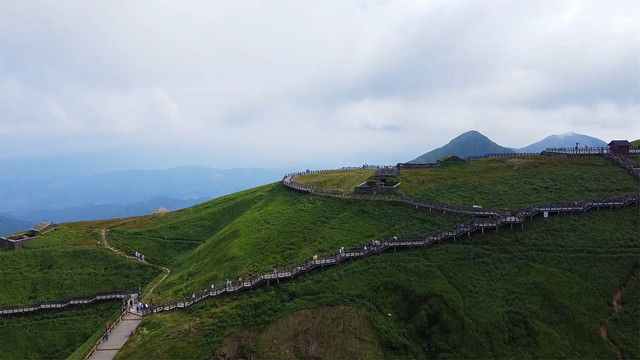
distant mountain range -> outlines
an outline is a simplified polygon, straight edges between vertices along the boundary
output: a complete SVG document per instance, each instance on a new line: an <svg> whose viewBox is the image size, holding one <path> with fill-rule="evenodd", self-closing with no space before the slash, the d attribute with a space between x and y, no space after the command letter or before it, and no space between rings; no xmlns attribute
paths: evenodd
<svg viewBox="0 0 640 360"><path fill-rule="evenodd" d="M4 236L31 229L37 224L30 222L6 216L0 215L0 236Z"/></svg>
<svg viewBox="0 0 640 360"><path fill-rule="evenodd" d="M543 151L547 148L558 147L575 147L577 142L580 147L588 146L591 147L602 147L608 145L604 141L590 136L574 133L568 133L560 135L551 135L540 141L519 149L514 149L503 147L495 143L482 134L476 131L468 131L455 138L444 146L423 154L408 163L433 163L442 158L448 155L455 155L461 158L465 158L469 156L481 156L491 153L538 153Z"/></svg>
<svg viewBox="0 0 640 360"><path fill-rule="evenodd" d="M192 166L158 170L123 170L94 174L32 178L8 178L0 179L0 212L16 212L23 213L36 210L51 210L75 207L91 204L131 205L161 196L177 199L189 199L202 197L213 198L277 181L281 179L285 171L281 169L230 169L226 170Z"/></svg>
<svg viewBox="0 0 640 360"><path fill-rule="evenodd" d="M173 210L189 207L207 200L280 180L286 171L282 169L216 169L205 167L192 166L158 170L124 170L101 173L62 175L55 173L38 177L34 174L27 174L23 177L9 175L0 177L0 215L5 216L3 229L0 233L4 235L30 229L34 224L42 221L67 222L127 217L151 214L154 208L163 207Z"/></svg>
<svg viewBox="0 0 640 360"><path fill-rule="evenodd" d="M587 146L590 147L606 147L607 143L602 140L590 136L574 133L567 133L559 135L551 135L540 141L522 148L516 152L531 153L543 152L546 148L573 147L577 145L581 147Z"/></svg>
<svg viewBox="0 0 640 360"><path fill-rule="evenodd" d="M56 223L121 218L146 215L151 215L154 209L164 207L172 211L189 207L210 200L210 197L205 197L183 200L161 196L146 201L128 205L100 204L101 205L90 204L74 207L45 209L11 213L12 216L34 223L45 221Z"/></svg>

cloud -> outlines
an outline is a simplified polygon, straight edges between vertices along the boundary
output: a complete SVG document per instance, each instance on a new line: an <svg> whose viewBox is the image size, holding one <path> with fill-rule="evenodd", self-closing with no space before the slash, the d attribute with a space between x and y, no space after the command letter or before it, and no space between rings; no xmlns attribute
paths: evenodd
<svg viewBox="0 0 640 360"><path fill-rule="evenodd" d="M640 5L636 2L479 2L471 3L419 2L239 2L158 2L50 2L0 2L0 51L2 91L0 133L1 156L21 156L17 145L31 138L30 156L138 144L180 147L187 163L189 154L214 166L223 162L236 164L303 163L320 156L340 166L366 156L386 158L390 153L419 155L469 129L477 129L503 145L520 147L554 133L573 131L604 138L640 137L638 105L640 97Z"/></svg>

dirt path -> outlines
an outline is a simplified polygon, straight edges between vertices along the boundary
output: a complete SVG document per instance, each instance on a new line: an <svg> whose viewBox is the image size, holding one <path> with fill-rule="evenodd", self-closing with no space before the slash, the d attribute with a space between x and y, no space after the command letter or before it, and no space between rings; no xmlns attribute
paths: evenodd
<svg viewBox="0 0 640 360"><path fill-rule="evenodd" d="M600 326L600 333L601 337L609 342L613 348L619 360L623 360L624 358L620 349L615 342L611 340L608 336L608 327L610 319L621 310L622 306L621 299L623 293L625 289L631 280L640 273L640 268L635 268L631 273L631 275L619 287L616 291L612 300L613 305L611 310Z"/></svg>
<svg viewBox="0 0 640 360"><path fill-rule="evenodd" d="M147 262L134 256L129 255L124 252L109 245L108 244L107 236L106 236L109 229L103 228L101 231L102 237L105 247L113 251L120 256L130 259L142 262L147 263ZM141 300L144 302L151 296L155 288L165 280L169 276L171 272L169 268L148 263L153 266L157 267L163 270L165 274L150 290Z"/></svg>

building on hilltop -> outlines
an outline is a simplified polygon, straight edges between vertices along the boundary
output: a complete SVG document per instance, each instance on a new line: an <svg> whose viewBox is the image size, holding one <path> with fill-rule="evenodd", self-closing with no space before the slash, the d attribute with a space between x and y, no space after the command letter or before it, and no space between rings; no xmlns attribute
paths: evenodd
<svg viewBox="0 0 640 360"><path fill-rule="evenodd" d="M160 207L152 210L153 214L159 214L171 212L172 211L164 207Z"/></svg>
<svg viewBox="0 0 640 360"><path fill-rule="evenodd" d="M631 146L630 142L626 140L613 140L608 144L610 152L618 154L629 155L630 146Z"/></svg>

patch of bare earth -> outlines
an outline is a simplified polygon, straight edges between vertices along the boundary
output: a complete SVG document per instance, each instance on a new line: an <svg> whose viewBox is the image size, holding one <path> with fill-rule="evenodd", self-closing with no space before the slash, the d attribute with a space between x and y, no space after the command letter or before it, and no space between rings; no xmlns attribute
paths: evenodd
<svg viewBox="0 0 640 360"><path fill-rule="evenodd" d="M241 331L227 338L221 347L213 354L212 359L235 359L239 358L252 359L274 358L283 359L303 358L308 359L353 359L357 358L376 359L383 358L379 343L368 322L364 309L348 307L323 307L315 309L302 310L279 320L262 332Z"/></svg>
<svg viewBox="0 0 640 360"><path fill-rule="evenodd" d="M507 160L507 164L509 164L515 170L517 170L526 166L530 161L530 160L515 158Z"/></svg>

